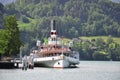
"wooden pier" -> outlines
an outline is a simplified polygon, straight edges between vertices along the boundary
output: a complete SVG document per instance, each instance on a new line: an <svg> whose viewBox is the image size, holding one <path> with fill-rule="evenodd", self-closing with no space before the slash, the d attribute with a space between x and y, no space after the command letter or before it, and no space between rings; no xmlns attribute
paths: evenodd
<svg viewBox="0 0 120 80"><path fill-rule="evenodd" d="M0 69L10 69L19 68L19 63L17 62L10 62L4 61L0 61Z"/></svg>

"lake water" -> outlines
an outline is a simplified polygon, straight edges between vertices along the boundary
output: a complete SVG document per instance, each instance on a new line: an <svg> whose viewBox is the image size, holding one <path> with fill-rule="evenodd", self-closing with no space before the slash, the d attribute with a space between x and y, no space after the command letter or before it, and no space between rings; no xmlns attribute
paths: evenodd
<svg viewBox="0 0 120 80"><path fill-rule="evenodd" d="M120 80L120 62L108 61L80 61L80 65L78 65L78 68L73 68L61 69L45 68L39 68L29 69L26 71L20 70L22 69L0 69L0 80Z"/></svg>

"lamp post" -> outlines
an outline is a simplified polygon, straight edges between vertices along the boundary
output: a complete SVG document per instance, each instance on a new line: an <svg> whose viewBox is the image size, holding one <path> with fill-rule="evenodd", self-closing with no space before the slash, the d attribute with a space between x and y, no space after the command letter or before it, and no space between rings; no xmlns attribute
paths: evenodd
<svg viewBox="0 0 120 80"><path fill-rule="evenodd" d="M22 64L22 54L23 46L21 46L20 49L20 61Z"/></svg>
<svg viewBox="0 0 120 80"><path fill-rule="evenodd" d="M37 40L36 45L38 48L38 50L40 50L41 42L40 40Z"/></svg>

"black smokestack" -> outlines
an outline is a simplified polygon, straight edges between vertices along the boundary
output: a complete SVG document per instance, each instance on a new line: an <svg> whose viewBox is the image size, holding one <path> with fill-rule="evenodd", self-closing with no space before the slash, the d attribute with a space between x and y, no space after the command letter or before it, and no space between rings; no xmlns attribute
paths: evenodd
<svg viewBox="0 0 120 80"><path fill-rule="evenodd" d="M53 20L53 30L56 30L56 22L57 21Z"/></svg>
<svg viewBox="0 0 120 80"><path fill-rule="evenodd" d="M52 19L51 22L51 30L56 30L56 21Z"/></svg>

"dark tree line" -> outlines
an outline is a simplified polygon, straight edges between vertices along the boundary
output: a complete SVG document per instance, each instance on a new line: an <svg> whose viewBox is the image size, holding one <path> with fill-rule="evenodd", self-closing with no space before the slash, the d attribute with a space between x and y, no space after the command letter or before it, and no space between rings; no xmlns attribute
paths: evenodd
<svg viewBox="0 0 120 80"><path fill-rule="evenodd" d="M92 40L79 39L76 41L73 40L74 44L74 48L79 51L80 55L80 59L83 60L107 60L120 61L120 44L119 44L115 42L114 41L112 37L110 35L107 40L107 42L106 42L101 38L92 39Z"/></svg>

